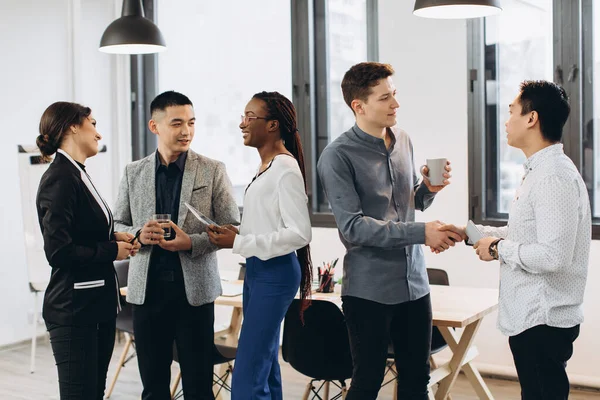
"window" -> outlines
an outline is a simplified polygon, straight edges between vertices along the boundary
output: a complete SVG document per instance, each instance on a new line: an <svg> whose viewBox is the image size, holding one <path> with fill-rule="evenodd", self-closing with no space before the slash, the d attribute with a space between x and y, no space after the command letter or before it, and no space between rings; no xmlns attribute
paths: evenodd
<svg viewBox="0 0 600 400"><path fill-rule="evenodd" d="M157 18L160 28L168 42L168 51L158 54L158 93L168 90L175 90L187 95L193 103L197 119L195 133L191 149L203 155L224 162L233 185L236 200L241 207L245 188L254 176L260 162L256 149L244 146L239 126L240 118L247 103L255 93L262 91L278 91L290 99L292 86L290 2L278 0L262 0L258 2L241 2L233 0L207 1L181 0L177 7L172 7L169 0L155 0L157 4Z"/></svg>
<svg viewBox="0 0 600 400"><path fill-rule="evenodd" d="M298 112L298 126L303 139L307 177L307 186L313 226L336 226L329 205L320 186L316 170L317 160L325 146L354 124L353 114L343 100L340 84L345 71L358 62L377 59L377 0L262 0L245 3L229 0L215 2L183 0L177 9L170 7L168 0L143 0L147 16L156 20L168 43L168 51L150 56L132 56L133 128L134 159L140 158L154 150L153 137L146 129L149 103L156 94L166 90L175 90L186 94L193 101L197 120L192 149L204 155L224 162L233 185L237 202L242 207L244 190L254 175L260 160L255 149L244 147L239 128L239 117L253 94L260 91L278 91L292 100Z"/></svg>
<svg viewBox="0 0 600 400"><path fill-rule="evenodd" d="M508 209L523 175L523 165L525 158L520 150L508 147L504 124L508 116L508 105L516 95L520 81L531 79L542 79L556 82L565 88L570 98L571 115L563 131L564 151L580 169L589 190L595 225L600 222L600 202L597 195L600 191L599 164L595 159L600 155L598 143L598 107L594 107L600 94L600 87L594 79L596 70L600 72L600 34L593 24L600 15L599 4L592 5L592 0L504 0L502 15L468 21L469 41L469 75L470 79L469 110L470 217L476 221L491 224L504 224L508 216ZM599 236L598 227L594 227L594 235Z"/></svg>
<svg viewBox="0 0 600 400"><path fill-rule="evenodd" d="M582 168L583 176L587 186L592 204L593 216L600 219L600 106L600 30L598 26L600 22L600 6L599 2L586 1L582 12L584 35L583 48L584 48L582 73L583 85L583 110L582 114L583 120L581 145L582 149Z"/></svg>
<svg viewBox="0 0 600 400"><path fill-rule="evenodd" d="M311 52L309 44L299 42L295 45L304 57L298 57L294 63L295 75L295 87L304 87L305 91L295 91L294 104L300 105L299 112L302 116L301 133L309 129L313 132L312 140L304 142L305 152L310 158L309 194L313 226L336 226L328 203L316 172L317 161L324 148L336 138L354 125L355 120L352 112L343 99L341 88L341 82L346 71L355 63L378 59L377 26L377 0L306 0L296 2L295 5L304 4L298 9L295 27L304 30L292 36L302 38L315 38L308 42L314 44L314 58L310 56Z"/></svg>

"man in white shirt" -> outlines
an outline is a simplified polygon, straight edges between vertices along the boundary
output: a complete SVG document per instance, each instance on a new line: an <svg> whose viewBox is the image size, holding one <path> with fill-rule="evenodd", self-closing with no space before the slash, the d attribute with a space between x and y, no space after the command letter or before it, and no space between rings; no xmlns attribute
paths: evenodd
<svg viewBox="0 0 600 400"><path fill-rule="evenodd" d="M565 90L553 83L544 81L525 81L521 85L519 94L509 107L509 120L505 123L508 145L521 149L527 158L524 177L511 206L507 227L478 226L485 237L475 243L474 249L482 261L500 260L500 289L498 327L508 337L522 391L522 399L568 399L569 382L565 367L573 352L573 342L578 337L580 325L583 321L582 304L586 282L591 236L591 214L588 193L584 182L574 163L565 155L561 143L562 129L569 115L570 108Z"/></svg>

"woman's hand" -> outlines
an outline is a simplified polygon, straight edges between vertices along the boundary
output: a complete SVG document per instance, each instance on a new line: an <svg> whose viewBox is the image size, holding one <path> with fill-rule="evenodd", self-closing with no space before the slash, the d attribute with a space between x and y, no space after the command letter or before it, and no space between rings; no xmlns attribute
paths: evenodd
<svg viewBox="0 0 600 400"><path fill-rule="evenodd" d="M220 248L232 248L234 243L235 238L237 234L237 228L231 226L231 228L212 225L209 225L206 230L208 234L210 242Z"/></svg>
<svg viewBox="0 0 600 400"><path fill-rule="evenodd" d="M121 241L117 241L118 248L118 252L116 260L118 260L118 261L127 259L130 255L134 246L131 244L127 242Z"/></svg>
<svg viewBox="0 0 600 400"><path fill-rule="evenodd" d="M131 242L134 238L135 237L133 234L126 232L116 232L114 233L115 239L116 241Z"/></svg>
<svg viewBox="0 0 600 400"><path fill-rule="evenodd" d="M239 234L239 229L237 227L230 224L225 225L221 226L221 228L225 228L230 230L236 233L237 234Z"/></svg>
<svg viewBox="0 0 600 400"><path fill-rule="evenodd" d="M115 232L114 235L117 242L126 242L132 244L131 252L128 254L132 257L136 255L141 247L141 245L134 235L130 233L126 232Z"/></svg>

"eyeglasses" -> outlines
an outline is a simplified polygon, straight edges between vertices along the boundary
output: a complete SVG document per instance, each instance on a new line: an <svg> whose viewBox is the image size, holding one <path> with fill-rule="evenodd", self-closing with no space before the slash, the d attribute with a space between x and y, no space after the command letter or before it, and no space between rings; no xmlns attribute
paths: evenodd
<svg viewBox="0 0 600 400"><path fill-rule="evenodd" d="M260 119L268 120L270 118L263 117L251 116L241 115L241 122L245 125L247 125L251 120Z"/></svg>

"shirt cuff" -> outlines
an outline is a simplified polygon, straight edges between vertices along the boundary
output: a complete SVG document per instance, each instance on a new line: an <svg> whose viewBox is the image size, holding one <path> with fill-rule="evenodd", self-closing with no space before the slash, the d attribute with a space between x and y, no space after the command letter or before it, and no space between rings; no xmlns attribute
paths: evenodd
<svg viewBox="0 0 600 400"><path fill-rule="evenodd" d="M498 244L497 248L498 254L498 258L501 263L513 266L518 263L514 261L519 260L518 250L519 252L519 244L509 240L503 239Z"/></svg>
<svg viewBox="0 0 600 400"><path fill-rule="evenodd" d="M240 254L240 250L242 239L240 234L236 234L233 245L232 249L232 253L236 254Z"/></svg>
<svg viewBox="0 0 600 400"><path fill-rule="evenodd" d="M426 223L418 222L414 222L410 224L409 225L408 232L408 236L412 238L413 238L415 244L425 244L425 242L426 236L425 238Z"/></svg>

